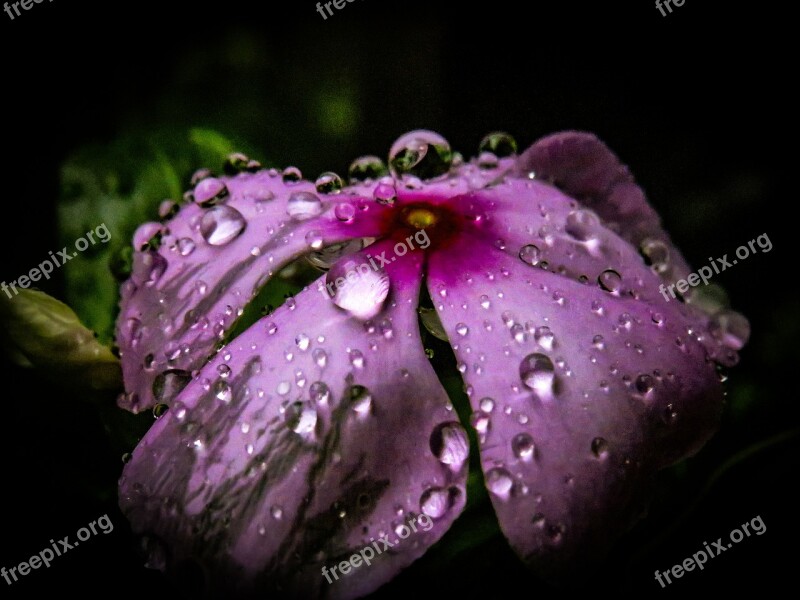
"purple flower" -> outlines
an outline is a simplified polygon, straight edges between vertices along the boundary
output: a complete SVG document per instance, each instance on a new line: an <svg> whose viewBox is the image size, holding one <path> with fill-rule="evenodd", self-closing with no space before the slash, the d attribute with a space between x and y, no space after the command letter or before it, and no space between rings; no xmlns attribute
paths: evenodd
<svg viewBox="0 0 800 600"><path fill-rule="evenodd" d="M367 156L352 163L350 186L330 172L311 184L296 169L251 171L243 158L241 173L217 178L203 172L189 203L165 224L147 223L136 232L133 275L124 285L117 330L126 390L119 404L135 412L158 405L170 406L135 449L120 482L120 504L136 532L147 536L159 566L201 565L211 589L301 596L354 597L370 593L419 557L448 530L465 505L469 439L424 352L416 310L423 285L436 306L422 321L452 345L470 402L486 484L502 530L519 557L546 576L558 580L597 558L642 514L648 482L656 471L697 451L717 427L723 396L717 365L733 365L745 336L742 317L718 307L695 290L680 301L665 302L658 288L686 276L689 269L626 168L591 134L568 132L544 138L517 157L515 141L503 133L486 136L477 159L465 163L440 135L420 130L401 137L390 150L389 173L379 159ZM256 292L288 262L307 254L328 273L224 346L223 340ZM396 542L370 562L334 579L320 574L383 538ZM403 525L430 517L431 526L399 540Z"/></svg>

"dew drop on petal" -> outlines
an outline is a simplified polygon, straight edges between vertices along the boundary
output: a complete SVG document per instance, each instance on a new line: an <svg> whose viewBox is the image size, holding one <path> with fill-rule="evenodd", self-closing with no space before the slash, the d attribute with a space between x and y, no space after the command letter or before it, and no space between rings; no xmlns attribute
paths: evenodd
<svg viewBox="0 0 800 600"><path fill-rule="evenodd" d="M603 437L597 437L592 440L591 445L591 450L595 457L600 458L605 458L608 454L608 443Z"/></svg>
<svg viewBox="0 0 800 600"><path fill-rule="evenodd" d="M745 345L750 336L750 324L746 317L734 311L728 310L724 310L715 314L712 318L709 324L709 329L713 337L729 348L738 351Z"/></svg>
<svg viewBox="0 0 800 600"><path fill-rule="evenodd" d="M228 205L220 205L213 207L204 213L200 223L200 232L207 243L213 246L222 246L228 244L241 234L246 229L246 221L239 211Z"/></svg>
<svg viewBox="0 0 800 600"><path fill-rule="evenodd" d="M450 495L446 489L440 488L429 488L423 492L420 498L420 508L423 513L434 519L440 518L445 515L451 506L451 500Z"/></svg>
<svg viewBox="0 0 800 600"><path fill-rule="evenodd" d="M507 470L501 467L497 467L490 470L486 473L486 485L488 490L492 493L502 498L507 498L511 492L513 485L513 479Z"/></svg>
<svg viewBox="0 0 800 600"><path fill-rule="evenodd" d="M318 196L312 193L303 191L292 192L287 201L287 214L297 221L303 221L317 216L322 213L323 207L322 203Z"/></svg>
<svg viewBox="0 0 800 600"><path fill-rule="evenodd" d="M196 185L193 193L194 201L202 207L205 208L221 203L229 194L228 190L224 182L219 179L212 177L207 177L201 181Z"/></svg>
<svg viewBox="0 0 800 600"><path fill-rule="evenodd" d="M438 460L444 464L450 465L454 469L459 469L467 459L469 452L469 443L467 435L462 426L456 422L447 422L439 425L434 429L429 440L432 453L436 456Z"/></svg>
<svg viewBox="0 0 800 600"><path fill-rule="evenodd" d="M325 172L318 177L315 183L316 191L321 194L333 194L339 192L343 186L343 181L335 172Z"/></svg>
<svg viewBox="0 0 800 600"><path fill-rule="evenodd" d="M389 165L394 175L398 177L406 174L415 176L421 179L428 179L440 176L448 172L452 163L452 151L446 139L437 133L426 130L416 130L405 134L397 139L390 149L389 158Z"/></svg>
<svg viewBox="0 0 800 600"><path fill-rule="evenodd" d="M547 350L552 350L554 346L554 335L548 326L538 326L534 331L534 338L538 345Z"/></svg>
<svg viewBox="0 0 800 600"><path fill-rule="evenodd" d="M316 404L327 404L330 398L330 389L323 381L318 381L311 384L309 388L309 397L312 402Z"/></svg>
<svg viewBox="0 0 800 600"><path fill-rule="evenodd" d="M534 456L535 446L532 436L525 432L515 435L511 442L511 445L513 453L516 457L526 461L532 460Z"/></svg>
<svg viewBox="0 0 800 600"><path fill-rule="evenodd" d="M616 271L612 269L609 269L602 272L598 277L598 282L601 288L606 291L617 294L619 293L622 287L622 280L620 274Z"/></svg>
<svg viewBox="0 0 800 600"><path fill-rule="evenodd" d="M335 264L328 272L326 279L329 288L334 290L333 300L334 304L358 318L366 320L375 316L381 311L390 289L390 278L384 270L373 270L368 263L358 264L354 261L344 260Z"/></svg>
<svg viewBox="0 0 800 600"><path fill-rule="evenodd" d="M538 353L534 353L525 357L520 364L519 370L522 381L529 388L541 394L552 394L555 382L555 368L550 358L544 354Z"/></svg>
<svg viewBox="0 0 800 600"><path fill-rule="evenodd" d="M534 266L538 264L540 257L540 251L538 247L532 244L521 247L519 254L519 258L525 263L529 265Z"/></svg>

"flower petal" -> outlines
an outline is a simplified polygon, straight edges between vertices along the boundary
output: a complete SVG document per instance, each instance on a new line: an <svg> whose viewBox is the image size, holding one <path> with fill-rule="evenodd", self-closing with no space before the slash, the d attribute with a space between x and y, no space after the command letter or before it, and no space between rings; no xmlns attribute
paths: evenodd
<svg viewBox="0 0 800 600"><path fill-rule="evenodd" d="M428 276L428 287L457 356L474 412L473 418L481 443L481 460L490 494L504 533L520 556L553 579L578 573L582 565L595 560L640 516L643 486L655 471L697 450L714 431L722 405L721 385L704 347L686 329L695 325L673 304L618 295L528 265L485 243L465 240L447 256L432 256Z"/></svg>
<svg viewBox="0 0 800 600"><path fill-rule="evenodd" d="M383 311L373 320L364 321L331 300L324 288L311 287L236 338L200 371L137 447L120 483L121 506L136 532L157 540L156 547L167 549L172 567L189 560L201 562L218 593L228 588L300 597L355 597L369 593L416 559L447 530L464 506L468 446L465 433L422 349L416 317L422 254L413 252L386 267L392 283ZM368 546L375 554L370 567L364 564L328 584L321 568L331 569ZM388 247L378 243L368 248L373 255ZM386 550L379 538L385 535L394 546ZM360 255L353 255L343 266L350 269ZM332 272L343 272L337 263Z"/></svg>
<svg viewBox="0 0 800 600"><path fill-rule="evenodd" d="M638 186L629 170L608 147L593 134L575 131L567 131L550 135L537 141L519 157L517 167L518 173L533 172L537 178L551 183L581 203L585 207L595 211L606 224L636 247L647 246L659 242L665 246L669 255L669 264L664 266L662 275L669 284L689 274L688 265L661 225L659 216L648 203L642 189Z"/></svg>
<svg viewBox="0 0 800 600"><path fill-rule="evenodd" d="M180 387L154 388L156 381L169 371L180 371L184 380L193 371L200 368L233 325L247 303L282 265L297 256L325 245L375 233L368 220L345 219L358 211L352 206L360 200L348 194L318 195L313 184L303 181L286 183L275 170L220 178L209 177L198 183L194 191L195 203L184 206L167 224L149 223L141 226L134 237L136 249L132 276L122 287L121 312L117 322L117 336L127 394L120 399L121 407L137 412L159 402L168 404Z"/></svg>

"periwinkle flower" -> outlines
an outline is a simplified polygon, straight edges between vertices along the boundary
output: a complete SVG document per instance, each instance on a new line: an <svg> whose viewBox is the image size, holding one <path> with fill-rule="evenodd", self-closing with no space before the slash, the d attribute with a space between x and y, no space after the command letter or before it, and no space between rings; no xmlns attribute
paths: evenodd
<svg viewBox="0 0 800 600"><path fill-rule="evenodd" d="M133 453L120 482L120 502L134 529L159 547L169 568L199 562L212 589L303 597L356 597L373 591L419 557L444 534L465 506L469 443L464 430L424 351L416 313L422 285L427 288L436 310L422 319L437 336L450 340L471 403L485 481L503 533L520 557L546 577L558 579L597 559L640 516L646 484L658 470L697 451L717 427L723 395L717 366L736 363L730 332L717 333L720 307L691 297L666 303L658 289L690 272L626 168L591 134L568 132L546 137L518 156L515 141L503 133L487 136L476 159L463 161L440 135L418 130L400 138L392 147L387 169L379 159L367 156L353 163L349 185L330 172L311 184L296 169L247 171L197 182L193 199L165 224L146 224L137 233L133 274L123 287L117 331L126 389L120 405L134 411L168 405ZM328 272L219 349L247 302L284 266L307 253ZM329 584L320 572L394 531L413 516L429 516L433 525Z"/></svg>

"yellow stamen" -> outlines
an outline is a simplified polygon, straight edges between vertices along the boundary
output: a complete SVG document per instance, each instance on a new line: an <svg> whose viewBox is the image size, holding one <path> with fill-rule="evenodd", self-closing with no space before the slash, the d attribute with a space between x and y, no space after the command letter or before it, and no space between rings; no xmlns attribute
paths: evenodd
<svg viewBox="0 0 800 600"><path fill-rule="evenodd" d="M414 208L408 212L405 219L408 224L418 229L424 229L436 224L437 220L437 216L430 210L423 208Z"/></svg>

